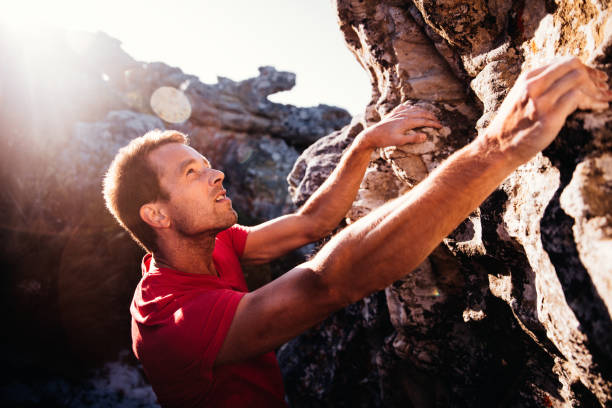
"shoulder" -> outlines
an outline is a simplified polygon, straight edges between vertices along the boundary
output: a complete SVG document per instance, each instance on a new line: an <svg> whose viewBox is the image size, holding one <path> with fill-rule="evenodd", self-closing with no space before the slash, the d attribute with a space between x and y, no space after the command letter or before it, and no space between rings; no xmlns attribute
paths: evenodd
<svg viewBox="0 0 612 408"><path fill-rule="evenodd" d="M251 227L241 225L237 224L234 225L224 230L217 234L217 241L222 243L232 248L239 258L243 254L246 243L247 238L251 230Z"/></svg>

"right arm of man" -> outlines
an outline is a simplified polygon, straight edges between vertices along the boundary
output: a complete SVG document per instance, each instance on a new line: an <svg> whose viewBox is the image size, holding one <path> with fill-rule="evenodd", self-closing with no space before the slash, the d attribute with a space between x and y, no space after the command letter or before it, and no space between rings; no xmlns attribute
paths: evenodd
<svg viewBox="0 0 612 408"><path fill-rule="evenodd" d="M359 133L344 153L339 163L333 171L299 210L292 214L286 215L253 227L249 233L245 248L241 260L246 263L265 263L307 243L313 242L325 236L336 228L352 205L375 147L376 148L424 141L425 135L418 132L407 132L418 127L428 127L441 128L440 124L432 113L424 109L408 105L399 105L375 125Z"/></svg>
<svg viewBox="0 0 612 408"><path fill-rule="evenodd" d="M272 350L322 320L332 312L392 283L414 268L516 168L551 143L563 125L568 115L576 109L606 109L612 96L605 83L605 74L586 67L575 58L558 62L521 76L509 94L489 128L476 140L452 156L410 192L384 205L340 232L310 261L295 268L276 280L243 297L215 363L222 364L240 360Z"/></svg>

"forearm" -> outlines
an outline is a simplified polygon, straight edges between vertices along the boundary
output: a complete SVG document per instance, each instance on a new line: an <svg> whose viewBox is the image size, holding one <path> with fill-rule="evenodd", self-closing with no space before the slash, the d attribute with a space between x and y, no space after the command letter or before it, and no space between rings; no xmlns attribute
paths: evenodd
<svg viewBox="0 0 612 408"><path fill-rule="evenodd" d="M299 210L298 213L307 217L312 220L313 235L318 238L332 231L340 222L350 208L355 198L366 170L370 161L373 149L365 146L361 141L360 134L344 153L340 161L332 173Z"/></svg>
<svg viewBox="0 0 612 408"><path fill-rule="evenodd" d="M345 229L332 239L317 255L312 263L312 267L324 276L329 285L345 293L347 302L356 300L376 290L381 289L408 273L424 260L433 249L493 191L516 166L500 153L485 155L486 147L474 142L456 153L411 191L371 213Z"/></svg>
<svg viewBox="0 0 612 408"><path fill-rule="evenodd" d="M273 349L298 333L322 320L331 312L372 292L385 287L412 270L519 165L547 146L554 138L570 113L579 107L583 109L607 109L612 96L605 81L607 77L604 73L584 66L577 58L563 60L521 75L501 106L498 114L482 137L454 154L427 178L405 195L385 205L341 231L310 261L303 264L263 287L245 295L240 302L216 362L220 364L257 355ZM340 220L356 193L370 154L349 151L338 169L305 206L304 210ZM411 118L416 110L402 105L370 130L370 146L402 145L416 140L404 135L407 130L425 126L439 126L422 112ZM291 234L257 234L259 244L250 244L253 252L262 247L261 242L276 242L294 234L304 225L297 221ZM338 201L348 200L338 206L336 194L341 196ZM328 204L336 207L327 212ZM282 222L272 229L286 224Z"/></svg>

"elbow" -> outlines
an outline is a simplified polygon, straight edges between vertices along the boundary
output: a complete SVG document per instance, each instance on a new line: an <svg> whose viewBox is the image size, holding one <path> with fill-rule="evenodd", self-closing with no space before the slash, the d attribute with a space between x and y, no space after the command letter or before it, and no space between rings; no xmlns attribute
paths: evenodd
<svg viewBox="0 0 612 408"><path fill-rule="evenodd" d="M325 319L330 314L347 306L353 302L353 298L346 290L345 285L339 285L335 282L329 279L325 272L318 269L310 261L303 264L305 273L302 275L303 279L300 285L307 295L306 297L310 300L310 306L322 312Z"/></svg>
<svg viewBox="0 0 612 408"><path fill-rule="evenodd" d="M306 238L309 242L314 242L319 240L333 233L334 230L337 226L337 224L333 224L323 217L314 215L306 214L299 214L306 219L305 225L304 234Z"/></svg>
<svg viewBox="0 0 612 408"><path fill-rule="evenodd" d="M307 237L309 241L310 242L314 242L322 239L330 235L331 235L334 230L334 228L333 227L325 226L319 226L315 228L314 228L307 232Z"/></svg>
<svg viewBox="0 0 612 408"><path fill-rule="evenodd" d="M357 286L352 283L354 282L347 282L340 288L331 290L335 293L336 300L341 306L343 308L355 303L363 299L372 293L376 291L371 288L366 288Z"/></svg>
<svg viewBox="0 0 612 408"><path fill-rule="evenodd" d="M327 291L329 298L334 306L334 310L339 310L344 308L360 300L362 297L357 294L350 291L348 287L344 286L345 287L328 287Z"/></svg>
<svg viewBox="0 0 612 408"><path fill-rule="evenodd" d="M320 276L323 285L330 298L338 305L338 309L345 307L358 301L376 290L381 285L376 274L368 273L372 269L367 267L372 248L365 248L360 244L364 235L348 228L338 233L323 247L309 263L313 272Z"/></svg>
<svg viewBox="0 0 612 408"><path fill-rule="evenodd" d="M365 295L360 291L355 289L350 282L341 278L334 277L333 271L329 270L321 270L317 267L313 267L313 263L308 262L311 274L317 290L312 293L325 294L324 296L317 296L318 299L325 299L326 309L331 313L344 308L362 299Z"/></svg>

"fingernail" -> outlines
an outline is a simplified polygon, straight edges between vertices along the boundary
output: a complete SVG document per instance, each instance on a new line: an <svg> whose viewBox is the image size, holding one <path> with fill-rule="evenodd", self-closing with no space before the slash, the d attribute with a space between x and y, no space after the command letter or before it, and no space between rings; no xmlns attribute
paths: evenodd
<svg viewBox="0 0 612 408"><path fill-rule="evenodd" d="M599 70L597 72L598 77L603 80L607 80L608 79L608 75L604 72Z"/></svg>

